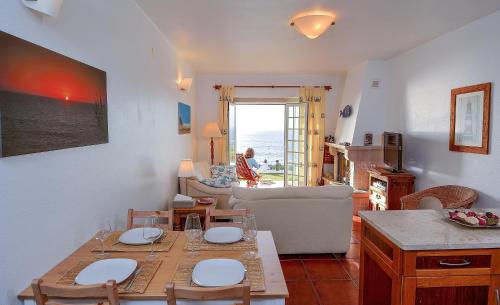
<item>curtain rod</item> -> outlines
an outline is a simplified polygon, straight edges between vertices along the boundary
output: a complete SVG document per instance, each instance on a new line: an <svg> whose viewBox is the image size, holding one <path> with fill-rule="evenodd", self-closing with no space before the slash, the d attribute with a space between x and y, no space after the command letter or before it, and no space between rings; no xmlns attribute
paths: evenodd
<svg viewBox="0 0 500 305"><path fill-rule="evenodd" d="M291 86L285 85L236 85L233 87L238 88L300 88L303 86L293 85L289 85ZM312 86L315 88L323 88L328 91L332 90L332 86L328 85L324 85L326 86ZM217 85L217 84L212 87L216 90L218 90L223 86L221 85Z"/></svg>

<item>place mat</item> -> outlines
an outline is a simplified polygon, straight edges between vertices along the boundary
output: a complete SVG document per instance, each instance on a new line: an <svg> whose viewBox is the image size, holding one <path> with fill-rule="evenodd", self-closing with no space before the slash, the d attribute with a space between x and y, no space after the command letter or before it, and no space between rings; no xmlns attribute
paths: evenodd
<svg viewBox="0 0 500 305"><path fill-rule="evenodd" d="M247 269L245 281L246 279L250 285L250 290L253 292L261 292L266 290L265 284L264 271L261 258L256 258L254 259L238 259L245 267ZM172 281L177 287L177 285L185 287L197 287L197 285L192 282L192 273L194 266L202 259L198 259L184 259L178 264L173 276Z"/></svg>
<svg viewBox="0 0 500 305"><path fill-rule="evenodd" d="M256 239L250 240L242 240L238 242L227 244L221 244L211 243L207 242L204 238L200 238L201 241L195 242L187 241L184 249L187 250L192 250L192 249L200 251L258 251L257 243Z"/></svg>
<svg viewBox="0 0 500 305"><path fill-rule="evenodd" d="M143 245L131 245L123 244L118 241L120 236L123 233L120 231L116 231L111 234L104 242L104 247L105 251L110 252L147 252L151 251L151 244ZM179 235L180 231L167 231L159 240L155 242L153 246L155 252L167 252L171 249ZM91 250L94 252L101 252L101 245L99 244Z"/></svg>
<svg viewBox="0 0 500 305"><path fill-rule="evenodd" d="M161 260L156 260L154 261L138 261L138 265L137 268L141 268L140 272L136 275L134 280L134 273L126 280L118 285L118 293L136 293L140 294L144 293L146 289L162 262ZM75 278L83 269L95 261L80 261L74 266L65 273L57 282L57 284L66 285L75 285ZM134 282L126 289L132 280Z"/></svg>

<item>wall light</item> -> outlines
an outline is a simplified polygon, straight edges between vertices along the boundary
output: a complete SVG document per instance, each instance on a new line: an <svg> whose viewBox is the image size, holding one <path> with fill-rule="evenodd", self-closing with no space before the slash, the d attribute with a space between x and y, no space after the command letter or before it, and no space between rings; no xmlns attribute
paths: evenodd
<svg viewBox="0 0 500 305"><path fill-rule="evenodd" d="M308 12L300 13L296 15L291 19L290 24L292 26L300 33L311 39L315 39L321 35L331 26L335 24L335 16L333 13L325 11L310 11Z"/></svg>
<svg viewBox="0 0 500 305"><path fill-rule="evenodd" d="M60 10L63 3L63 0L22 0L23 4L27 7L31 9L50 16L55 17L57 16Z"/></svg>
<svg viewBox="0 0 500 305"><path fill-rule="evenodd" d="M177 85L178 89L182 91L189 92L192 84L193 79L191 78L184 78L179 81L178 81Z"/></svg>

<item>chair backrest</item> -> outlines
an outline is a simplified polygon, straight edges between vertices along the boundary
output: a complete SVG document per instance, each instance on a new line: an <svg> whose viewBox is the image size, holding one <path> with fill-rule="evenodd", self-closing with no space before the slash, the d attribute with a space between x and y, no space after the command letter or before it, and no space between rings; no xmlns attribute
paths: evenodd
<svg viewBox="0 0 500 305"><path fill-rule="evenodd" d="M419 209L422 200L426 197L432 197L437 198L445 209L469 208L478 200L478 195L476 191L470 188L456 185L444 185L430 188L411 194L401 197L401 209Z"/></svg>
<svg viewBox="0 0 500 305"><path fill-rule="evenodd" d="M106 300L111 305L119 305L119 301L117 285L114 280L110 280L106 283L93 285L79 286L58 285L46 284L40 279L36 279L32 281L31 287L33 291L36 305L46 305L49 299L59 299L63 298L78 299L93 299ZM98 305L103 304L103 302L92 303ZM57 302L57 305L63 305L65 304Z"/></svg>
<svg viewBox="0 0 500 305"><path fill-rule="evenodd" d="M164 229L173 230L173 210L165 211L137 211L133 209L129 209L128 212L127 229L137 228L138 227L142 227L142 224L137 224L133 222L137 218L141 218L158 217L169 221L165 224L159 224Z"/></svg>
<svg viewBox="0 0 500 305"><path fill-rule="evenodd" d="M243 282L243 284L225 287L209 288L192 287L186 288L175 288L174 283L168 283L166 287L167 299L167 305L177 305L176 301L177 299L200 300L217 300L232 299L241 300L241 303L235 303L234 305L238 304L245 305L250 305L250 286L248 282Z"/></svg>
<svg viewBox="0 0 500 305"><path fill-rule="evenodd" d="M236 170L238 178L242 180L248 180L246 181L256 182L256 178L254 177L253 172L250 168L243 154L239 153L237 154L236 155Z"/></svg>
<svg viewBox="0 0 500 305"><path fill-rule="evenodd" d="M243 227L243 222L233 221L235 220L230 218L235 217L241 217L241 218L245 217L249 214L249 210L247 209L222 210L213 208L208 210L206 214L205 221L205 228L208 229L214 227L226 227L230 226L235 227ZM231 219L232 221L217 222L217 217L225 218L227 220Z"/></svg>

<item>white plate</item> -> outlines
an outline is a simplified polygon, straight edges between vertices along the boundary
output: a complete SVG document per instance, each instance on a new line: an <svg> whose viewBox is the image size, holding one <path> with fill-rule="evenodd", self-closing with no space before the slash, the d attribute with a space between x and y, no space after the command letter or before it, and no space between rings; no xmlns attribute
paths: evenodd
<svg viewBox="0 0 500 305"><path fill-rule="evenodd" d="M90 285L104 283L110 280L114 280L118 283L120 283L127 279L135 270L137 266L137 261L132 259L118 258L114 259L106 259L97 261L84 268L75 278L75 283L82 285Z"/></svg>
<svg viewBox="0 0 500 305"><path fill-rule="evenodd" d="M228 243L233 243L237 242L241 240L243 236L243 231L241 228L233 227L216 227L208 229L205 233L204 237L207 242L223 244Z"/></svg>
<svg viewBox="0 0 500 305"><path fill-rule="evenodd" d="M203 260L197 263L194 268L192 274L192 279L195 284L204 287L215 287L235 285L241 283L244 279L246 270L242 263L237 260L231 259L206 259L208 260Z"/></svg>
<svg viewBox="0 0 500 305"><path fill-rule="evenodd" d="M144 228L135 228L126 231L121 234L119 238L119 242L124 244L135 245L141 245L150 244L150 241L146 240L143 236L143 232ZM158 233L158 238L162 237L163 231L161 228L146 228L146 230L157 230L159 234Z"/></svg>

